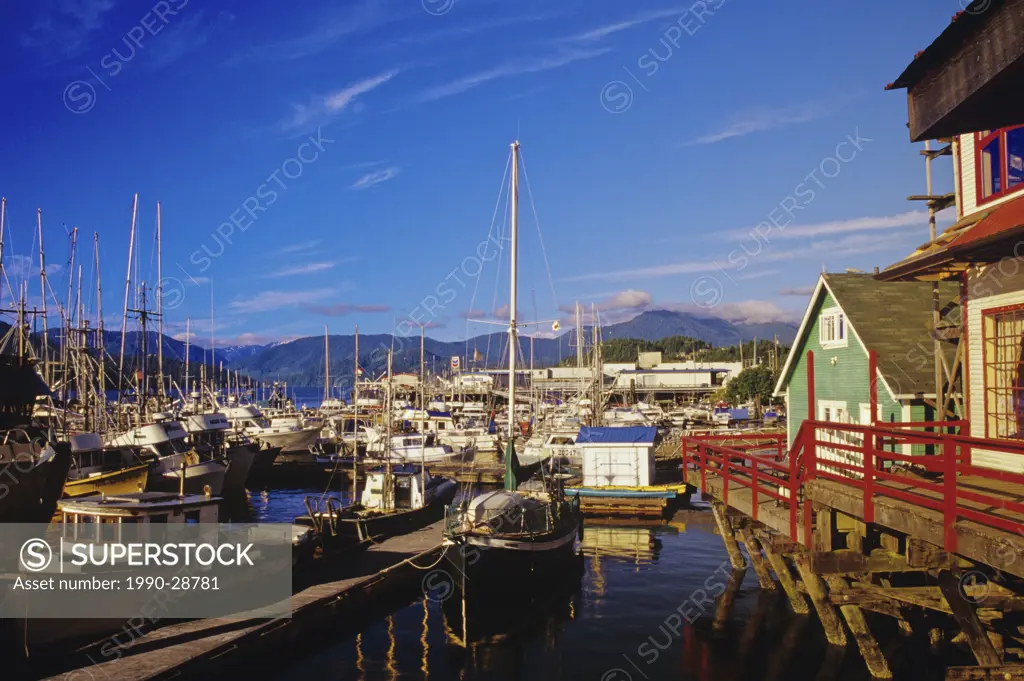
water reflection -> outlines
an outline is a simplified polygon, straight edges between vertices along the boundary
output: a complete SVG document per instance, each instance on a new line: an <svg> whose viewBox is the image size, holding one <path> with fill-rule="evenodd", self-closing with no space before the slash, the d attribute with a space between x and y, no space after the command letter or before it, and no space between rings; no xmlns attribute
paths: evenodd
<svg viewBox="0 0 1024 681"><path fill-rule="evenodd" d="M383 679L570 681L687 679L697 681L868 681L869 677L855 648L848 654L827 645L815 615L794 616L782 592L760 591L753 571L732 571L720 540L706 520L695 515L668 526L606 526L587 523L580 549L581 571L568 571L568 579L554 580L529 598L506 596L498 584L489 598L465 603L456 589L442 602L418 592L418 584L409 588L407 605L372 621L355 636L341 637L306 658L287 660L285 671L264 676L286 681L328 678L343 681L377 681ZM297 499L275 491L266 499L254 494L249 505L256 517L292 512ZM702 604L698 609L678 609L694 601ZM685 622L671 617L678 612L688 613Z"/></svg>

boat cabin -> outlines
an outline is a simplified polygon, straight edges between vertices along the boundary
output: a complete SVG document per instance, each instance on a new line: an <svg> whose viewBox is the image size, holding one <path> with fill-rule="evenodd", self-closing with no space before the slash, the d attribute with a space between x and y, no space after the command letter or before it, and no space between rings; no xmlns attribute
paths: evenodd
<svg viewBox="0 0 1024 681"><path fill-rule="evenodd" d="M435 478L425 471L421 481L421 467L414 464L391 465L389 477L389 467L381 467L369 470L366 474L366 484L360 499L363 506L369 510L410 510L422 508L430 503L432 496L430 492L432 488L444 482L444 478ZM425 479L426 489L421 485Z"/></svg>
<svg viewBox="0 0 1024 681"><path fill-rule="evenodd" d="M231 431L231 423L225 415L217 413L208 414L195 414L185 417L183 424L193 445L198 449L207 453L220 451L225 447L226 437Z"/></svg>
<svg viewBox="0 0 1024 681"><path fill-rule="evenodd" d="M210 494L194 495L184 495L156 492L141 492L128 494L107 496L103 495L63 500L58 503L58 520L64 537L75 541L92 540L120 541L121 536L121 526L127 524L195 524L218 523L220 498Z"/></svg>
<svg viewBox="0 0 1024 681"><path fill-rule="evenodd" d="M119 448L105 447L100 435L93 433L86 433L72 436L70 442L72 453L72 465L69 475L69 479L80 479L119 469L137 462L128 448Z"/></svg>
<svg viewBox="0 0 1024 681"><path fill-rule="evenodd" d="M155 457L161 458L177 454L182 455L190 453L191 448L187 442L188 434L178 421L164 421L135 428L109 439L108 444L115 446L125 446L138 447Z"/></svg>
<svg viewBox="0 0 1024 681"><path fill-rule="evenodd" d="M262 429L270 427L270 422L264 415L259 408L251 405L245 406L227 407L220 411L234 428L242 430L251 429Z"/></svg>

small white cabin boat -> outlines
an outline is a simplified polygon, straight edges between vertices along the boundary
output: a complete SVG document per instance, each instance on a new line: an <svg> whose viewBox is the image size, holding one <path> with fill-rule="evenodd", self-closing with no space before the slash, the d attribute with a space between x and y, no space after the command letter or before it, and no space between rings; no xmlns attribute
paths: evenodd
<svg viewBox="0 0 1024 681"><path fill-rule="evenodd" d="M131 429L108 440L109 445L141 448L143 457L155 462L148 478L147 491L182 491L193 494L203 492L207 486L216 495L221 493L227 469L227 462L224 458L201 460L198 451L187 443L188 434L178 421L164 421Z"/></svg>
<svg viewBox="0 0 1024 681"><path fill-rule="evenodd" d="M461 460L467 452L463 450L456 451L450 445L439 444L433 434L408 433L392 436L390 444L390 452L389 461L396 463L437 463ZM367 447L367 458L382 461L385 457L385 438L374 429L368 427L369 441Z"/></svg>
<svg viewBox="0 0 1024 681"><path fill-rule="evenodd" d="M228 463L222 493L231 496L236 496L243 493L258 450L257 446L247 440L229 442L227 435L232 433L231 425L227 417L219 413L191 414L184 419L184 426L189 435L191 443L204 458L225 458Z"/></svg>
<svg viewBox="0 0 1024 681"><path fill-rule="evenodd" d="M286 423L271 423L264 415L258 407L251 405L222 408L221 412L228 420L235 430L269 447L280 447L282 453L293 452L308 452L319 436L320 426L302 427L296 417Z"/></svg>

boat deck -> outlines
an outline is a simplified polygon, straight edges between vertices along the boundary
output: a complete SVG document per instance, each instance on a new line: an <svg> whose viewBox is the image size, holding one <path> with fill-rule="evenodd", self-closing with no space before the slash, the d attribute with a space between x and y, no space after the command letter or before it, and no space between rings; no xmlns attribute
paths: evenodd
<svg viewBox="0 0 1024 681"><path fill-rule="evenodd" d="M303 589L292 597L293 617L274 619L220 619L196 620L165 626L144 634L120 648L114 648L106 639L64 661L59 669L49 668L47 679L54 681L75 678L107 678L122 681L151 681L174 678L209 678L211 673L246 666L253 651L266 652L291 645L316 630L332 630L339 635L337 623L349 617L357 617L382 590L384 585L392 589L394 581L423 578L421 568L432 564L440 553L443 520L412 533L391 538L372 545L362 553L332 566L332 580ZM120 631L119 642L132 636Z"/></svg>

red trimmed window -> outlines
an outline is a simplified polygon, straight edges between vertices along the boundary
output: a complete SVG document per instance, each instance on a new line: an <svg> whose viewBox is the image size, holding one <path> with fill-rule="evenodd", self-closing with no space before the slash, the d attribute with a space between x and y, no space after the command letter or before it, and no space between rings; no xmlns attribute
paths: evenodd
<svg viewBox="0 0 1024 681"><path fill-rule="evenodd" d="M986 436L990 438L1015 439L1024 439L1024 305L987 310L983 314L983 353L985 400L985 420Z"/></svg>
<svg viewBox="0 0 1024 681"><path fill-rule="evenodd" d="M979 204L999 198L1024 188L1024 125L992 131L985 131L975 134L975 151L977 198Z"/></svg>

